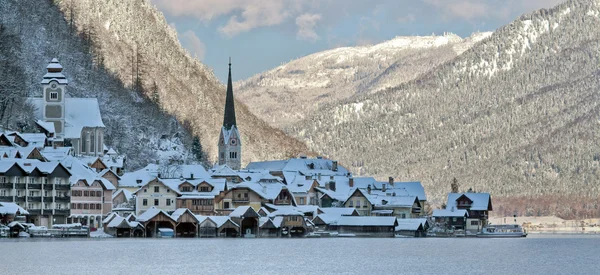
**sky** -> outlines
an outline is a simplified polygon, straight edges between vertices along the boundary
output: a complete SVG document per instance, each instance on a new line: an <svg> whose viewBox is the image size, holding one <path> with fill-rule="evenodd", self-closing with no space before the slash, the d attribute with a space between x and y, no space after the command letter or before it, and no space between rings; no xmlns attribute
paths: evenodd
<svg viewBox="0 0 600 275"><path fill-rule="evenodd" d="M449 31L465 38L478 31L492 31L515 20L521 15L542 8L551 8L563 0L150 0L165 16L169 24L176 29L182 46L204 63L213 69L215 74L222 82L226 82L228 57L232 57L232 73L233 81L244 79L273 68L294 59L317 52L338 47L376 44L398 36L441 35Z"/></svg>

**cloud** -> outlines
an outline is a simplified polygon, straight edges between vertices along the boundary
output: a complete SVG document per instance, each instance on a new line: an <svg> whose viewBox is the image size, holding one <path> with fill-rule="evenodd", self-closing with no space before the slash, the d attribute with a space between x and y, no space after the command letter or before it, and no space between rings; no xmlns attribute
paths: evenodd
<svg viewBox="0 0 600 275"><path fill-rule="evenodd" d="M471 20L488 16L493 16L494 12L490 12L490 5L489 1L467 0L423 0L424 3L429 5L442 12L443 15L447 17L447 19L459 18L460 19Z"/></svg>
<svg viewBox="0 0 600 275"><path fill-rule="evenodd" d="M315 30L317 22L321 20L322 16L319 14L312 14L306 13L297 17L295 21L298 28L297 35L298 39L308 40L313 42L319 39L319 37Z"/></svg>
<svg viewBox="0 0 600 275"><path fill-rule="evenodd" d="M206 48L204 44L197 36L193 31L189 30L182 34L182 43L188 46L186 47L191 50L193 55L194 53L199 60L203 60L205 55Z"/></svg>
<svg viewBox="0 0 600 275"><path fill-rule="evenodd" d="M278 25L284 22L294 14L300 11L305 5L303 1L299 0L271 0L267 1L259 0L204 0L200 1L184 0L152 0L161 10L168 14L175 16L191 16L206 22L210 21L222 16L228 17L227 23L219 27L218 30L229 37L261 27Z"/></svg>
<svg viewBox="0 0 600 275"><path fill-rule="evenodd" d="M564 1L565 0L505 0L501 1L483 0L422 0L422 2L440 12L445 20L460 19L470 21L491 19L512 20L511 16L519 15L523 13L527 13L542 8L550 8Z"/></svg>

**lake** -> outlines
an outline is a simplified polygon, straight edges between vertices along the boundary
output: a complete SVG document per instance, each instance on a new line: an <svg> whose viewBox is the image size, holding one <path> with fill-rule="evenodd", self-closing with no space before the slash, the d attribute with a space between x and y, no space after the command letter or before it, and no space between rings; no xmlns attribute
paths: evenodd
<svg viewBox="0 0 600 275"><path fill-rule="evenodd" d="M531 235L527 238L503 239L450 238L367 238L273 239L0 239L0 274L163 274L391 274L600 274L600 236L568 235L564 236L550 235Z"/></svg>

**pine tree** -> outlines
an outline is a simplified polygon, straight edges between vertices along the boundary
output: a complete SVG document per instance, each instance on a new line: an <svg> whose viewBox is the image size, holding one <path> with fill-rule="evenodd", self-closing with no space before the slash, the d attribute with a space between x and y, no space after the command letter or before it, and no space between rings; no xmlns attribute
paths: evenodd
<svg viewBox="0 0 600 275"><path fill-rule="evenodd" d="M204 159L203 158L202 146L198 137L196 136L194 136L192 146L192 154L193 154L195 159L200 162Z"/></svg>

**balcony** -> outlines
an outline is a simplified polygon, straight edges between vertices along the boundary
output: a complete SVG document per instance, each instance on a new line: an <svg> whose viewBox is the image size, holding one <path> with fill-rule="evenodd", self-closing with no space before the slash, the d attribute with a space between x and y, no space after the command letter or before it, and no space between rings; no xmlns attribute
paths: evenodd
<svg viewBox="0 0 600 275"><path fill-rule="evenodd" d="M29 209L26 211L28 211L30 215L41 215L41 211L43 210L39 209Z"/></svg>
<svg viewBox="0 0 600 275"><path fill-rule="evenodd" d="M16 196L15 198L15 202L25 202L26 200L25 196Z"/></svg>
<svg viewBox="0 0 600 275"><path fill-rule="evenodd" d="M53 197L51 196L47 196L43 197L44 202L53 202Z"/></svg>
<svg viewBox="0 0 600 275"><path fill-rule="evenodd" d="M70 198L72 197L69 196L56 196L55 198L55 202L70 202Z"/></svg>
<svg viewBox="0 0 600 275"><path fill-rule="evenodd" d="M66 184L62 184L60 185L54 185L56 191L57 190L61 191L70 190L70 185Z"/></svg>
<svg viewBox="0 0 600 275"><path fill-rule="evenodd" d="M27 202L41 202L41 196L28 196L27 200L29 201Z"/></svg>
<svg viewBox="0 0 600 275"><path fill-rule="evenodd" d="M0 188L6 188L11 189L13 188L13 184L11 183L0 183Z"/></svg>
<svg viewBox="0 0 600 275"><path fill-rule="evenodd" d="M68 209L55 209L54 211L54 215L56 215L69 216L70 214L70 210Z"/></svg>
<svg viewBox="0 0 600 275"><path fill-rule="evenodd" d="M15 185L15 189L26 189L26 184L24 183L16 183Z"/></svg>
<svg viewBox="0 0 600 275"><path fill-rule="evenodd" d="M413 208L411 212L414 214L418 214L421 213L421 209L419 208Z"/></svg>
<svg viewBox="0 0 600 275"><path fill-rule="evenodd" d="M247 203L249 202L249 198L235 198L231 200L234 202L243 203Z"/></svg>
<svg viewBox="0 0 600 275"><path fill-rule="evenodd" d="M290 205L291 203L292 202L288 199L275 199L274 204L277 205Z"/></svg>
<svg viewBox="0 0 600 275"><path fill-rule="evenodd" d="M53 189L53 185L51 184L44 184L43 189L46 190L51 190Z"/></svg>
<svg viewBox="0 0 600 275"><path fill-rule="evenodd" d="M13 197L11 196L0 196L0 202L13 202Z"/></svg>
<svg viewBox="0 0 600 275"><path fill-rule="evenodd" d="M202 212L208 211L212 211L214 210L214 206L212 205L193 205L190 210L195 211L204 211Z"/></svg>
<svg viewBox="0 0 600 275"><path fill-rule="evenodd" d="M28 189L42 189L42 185L40 184L34 184L36 183L32 184L31 183L29 184L28 185Z"/></svg>

